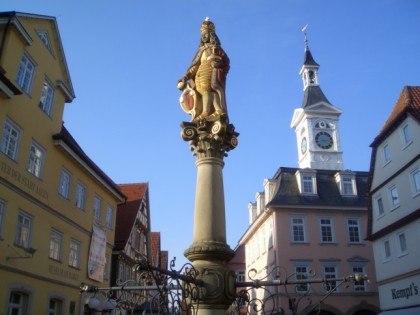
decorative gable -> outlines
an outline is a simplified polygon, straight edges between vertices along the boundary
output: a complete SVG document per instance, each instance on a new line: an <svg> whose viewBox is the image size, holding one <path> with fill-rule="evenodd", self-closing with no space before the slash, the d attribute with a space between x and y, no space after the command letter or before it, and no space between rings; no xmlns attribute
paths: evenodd
<svg viewBox="0 0 420 315"><path fill-rule="evenodd" d="M53 54L52 45L50 39L49 34L47 30L36 30L37 34L41 40L42 42L49 51L52 55Z"/></svg>

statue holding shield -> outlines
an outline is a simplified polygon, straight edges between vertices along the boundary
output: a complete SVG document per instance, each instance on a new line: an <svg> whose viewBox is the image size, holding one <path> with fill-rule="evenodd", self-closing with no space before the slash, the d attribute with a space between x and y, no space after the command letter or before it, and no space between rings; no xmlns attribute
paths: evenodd
<svg viewBox="0 0 420 315"><path fill-rule="evenodd" d="M192 121L203 120L215 121L224 115L227 116L227 110L225 93L226 77L230 67L229 63L229 58L222 48L219 40L215 32L215 25L207 17L201 25L201 38L199 48L191 64L183 77L178 81L177 88L183 91L180 99L181 107L192 116Z"/></svg>

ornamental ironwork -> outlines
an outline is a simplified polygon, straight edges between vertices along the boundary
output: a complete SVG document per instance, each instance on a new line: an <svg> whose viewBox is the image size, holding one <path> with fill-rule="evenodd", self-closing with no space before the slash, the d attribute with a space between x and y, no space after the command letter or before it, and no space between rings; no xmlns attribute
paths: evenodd
<svg viewBox="0 0 420 315"><path fill-rule="evenodd" d="M198 271L189 263L183 265L179 270L175 270L175 258L171 261L169 270L158 268L145 261L136 263L133 267L137 279L118 281L116 286L108 287L97 287L82 283L80 287L81 291L92 294L88 305L95 312L118 314L139 314L196 315L199 308L200 296L205 287L205 283L201 279ZM304 275L297 273L288 274L284 268L276 267L262 279L256 279L257 271L252 268L248 273L248 281L236 281L237 295L231 307L227 311L227 315L244 314L283 315L287 312L293 315L302 314L318 315L322 308L322 303L342 285L351 283L358 284L368 281L367 275L355 273L344 277L330 278L323 277L317 278L315 272L310 271ZM286 309L279 301L285 298L289 301ZM322 290L317 289L313 284L321 284Z"/></svg>

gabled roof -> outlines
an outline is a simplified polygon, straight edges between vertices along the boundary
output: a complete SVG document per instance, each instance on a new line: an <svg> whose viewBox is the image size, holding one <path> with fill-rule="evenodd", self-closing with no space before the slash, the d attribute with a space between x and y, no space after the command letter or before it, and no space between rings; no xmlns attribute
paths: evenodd
<svg viewBox="0 0 420 315"><path fill-rule="evenodd" d="M120 190L118 186L92 161L82 149L63 124L62 128L59 133L53 135L54 144L64 151L65 153L69 155L83 168L92 176L97 180L117 198L118 198L121 203L125 198L124 194Z"/></svg>
<svg viewBox="0 0 420 315"><path fill-rule="evenodd" d="M272 200L268 203L267 207L331 207L344 208L353 207L351 208L367 207L367 184L368 172L354 172L357 192L357 196L353 197L347 196L342 196L335 178L336 173L343 171L331 170L316 170L317 191L317 195L306 195L300 193L297 180L295 174L298 170L303 170L305 169L280 167L273 179L277 181L277 190Z"/></svg>
<svg viewBox="0 0 420 315"><path fill-rule="evenodd" d="M392 133L407 116L408 114L412 115L414 119L420 122L420 86L405 86L402 91L390 115L383 126L378 136L376 137L371 145L371 147L377 146L379 144L391 133Z"/></svg>
<svg viewBox="0 0 420 315"><path fill-rule="evenodd" d="M115 243L114 250L120 250L124 249L136 220L137 215L148 188L148 183L133 183L131 184L119 184L118 186L122 192L126 197L126 202L118 205L117 212L116 220L115 237Z"/></svg>
<svg viewBox="0 0 420 315"><path fill-rule="evenodd" d="M20 12L11 11L7 12L0 12L0 25L3 24L7 26L10 25L14 26L25 41L27 45L31 45L33 40L31 37L30 32L28 32L18 18L24 19L25 18L36 19L49 20L53 25L54 36L50 37L57 40L58 53L62 55L57 58L62 68L63 73L65 77L65 82L60 81L55 83L61 88L64 93L66 97L66 102L70 103L75 97L75 95L70 75L67 64L63 47L56 18L51 16L24 13Z"/></svg>

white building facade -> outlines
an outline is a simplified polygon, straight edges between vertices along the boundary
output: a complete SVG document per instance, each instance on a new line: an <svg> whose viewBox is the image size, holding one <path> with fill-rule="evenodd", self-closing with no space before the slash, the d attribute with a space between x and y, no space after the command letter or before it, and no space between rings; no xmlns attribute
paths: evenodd
<svg viewBox="0 0 420 315"><path fill-rule="evenodd" d="M419 157L420 149L420 87L410 87L406 86L403 90L397 102L379 134L371 145L372 149L369 190L370 203L369 230L369 238L373 243L381 310L386 314L420 314L420 247L418 243L420 239L420 161Z"/></svg>

